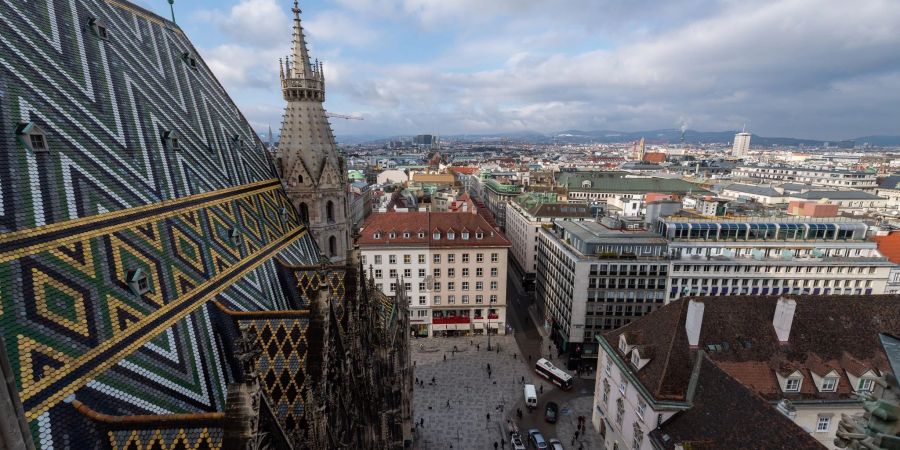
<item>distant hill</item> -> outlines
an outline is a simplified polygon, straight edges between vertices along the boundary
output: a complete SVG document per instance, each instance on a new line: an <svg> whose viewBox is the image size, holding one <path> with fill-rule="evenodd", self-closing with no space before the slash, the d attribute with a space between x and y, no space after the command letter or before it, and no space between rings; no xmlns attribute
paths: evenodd
<svg viewBox="0 0 900 450"><path fill-rule="evenodd" d="M627 132L611 130L596 130L592 131L568 130L547 134L531 131L524 131L505 133L451 135L440 136L443 141L499 144L505 142L513 144L522 143L544 144L557 142L562 144L609 143L623 143L634 142L644 138L647 144L679 143L682 137L681 129L667 129ZM751 140L752 146L808 146L812 147L823 146L825 142L835 145L849 148L867 143L876 146L900 146L900 136L876 135L841 141L832 141L784 137L769 137L753 134ZM707 131L684 130L684 142L692 144L713 143L732 144L736 131ZM369 135L337 136L338 142L345 145L360 144L378 144L401 139L410 139L411 135L384 137Z"/></svg>

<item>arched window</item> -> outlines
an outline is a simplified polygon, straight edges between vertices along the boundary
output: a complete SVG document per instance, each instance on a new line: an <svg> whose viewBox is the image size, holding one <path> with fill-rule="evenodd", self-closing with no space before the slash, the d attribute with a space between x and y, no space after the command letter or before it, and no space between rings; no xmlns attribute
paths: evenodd
<svg viewBox="0 0 900 450"><path fill-rule="evenodd" d="M334 206L333 202L329 200L326 205L326 217L328 222L333 222L335 221L334 210Z"/></svg>
<svg viewBox="0 0 900 450"><path fill-rule="evenodd" d="M303 183L303 177L302 175L298 175L298 181L299 183Z"/></svg>
<svg viewBox="0 0 900 450"><path fill-rule="evenodd" d="M301 202L299 206L300 220L305 223L309 223L309 211L308 206L305 202Z"/></svg>
<svg viewBox="0 0 900 450"><path fill-rule="evenodd" d="M330 238L329 236L329 252L330 256L336 256L337 252L337 245L336 238L335 236L331 236Z"/></svg>

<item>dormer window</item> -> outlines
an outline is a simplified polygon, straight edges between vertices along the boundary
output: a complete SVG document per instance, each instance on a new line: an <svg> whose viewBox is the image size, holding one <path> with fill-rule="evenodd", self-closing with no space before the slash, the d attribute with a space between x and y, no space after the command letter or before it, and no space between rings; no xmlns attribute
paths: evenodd
<svg viewBox="0 0 900 450"><path fill-rule="evenodd" d="M628 349L628 346L624 336L620 336L619 343L619 349L622 354L626 354Z"/></svg>
<svg viewBox="0 0 900 450"><path fill-rule="evenodd" d="M149 278L142 268L138 268L127 271L126 280L131 291L136 295L140 296L150 291L150 285Z"/></svg>
<svg viewBox="0 0 900 450"><path fill-rule="evenodd" d="M857 392L872 392L874 388L874 380L872 379L860 378L857 384Z"/></svg>
<svg viewBox="0 0 900 450"><path fill-rule="evenodd" d="M49 151L45 135L42 129L32 122L20 123L16 130L16 134L17 134L21 143L27 148L36 153Z"/></svg>
<svg viewBox="0 0 900 450"><path fill-rule="evenodd" d="M436 231L436 232L433 233L433 239L436 240L440 240L441 236L441 233Z"/></svg>
<svg viewBox="0 0 900 450"><path fill-rule="evenodd" d="M631 354L631 363L637 368L641 367L640 366L640 356L638 352L639 351L633 351Z"/></svg>
<svg viewBox="0 0 900 450"><path fill-rule="evenodd" d="M470 239L469 238L469 233L467 232L462 232L461 235L461 239L466 240Z"/></svg>
<svg viewBox="0 0 900 450"><path fill-rule="evenodd" d="M381 233L377 232L373 234L373 238L376 239L381 239Z"/></svg>
<svg viewBox="0 0 900 450"><path fill-rule="evenodd" d="M178 134L175 130L167 130L162 134L163 143L165 148L172 151L181 151L180 140Z"/></svg>
<svg viewBox="0 0 900 450"><path fill-rule="evenodd" d="M482 232L476 232L475 235L476 239L482 239L484 235Z"/></svg>
<svg viewBox="0 0 900 450"><path fill-rule="evenodd" d="M822 380L822 384L821 391L824 392L832 392L836 391L837 384L838 382L838 378L831 377L827 377Z"/></svg>
<svg viewBox="0 0 900 450"><path fill-rule="evenodd" d="M452 240L455 239L455 232L450 231L450 232L447 233L447 238L448 240Z"/></svg>
<svg viewBox="0 0 900 450"><path fill-rule="evenodd" d="M403 236L405 239L409 239L411 235L409 232L405 232L404 231Z"/></svg>
<svg viewBox="0 0 900 450"><path fill-rule="evenodd" d="M234 245L238 245L240 241L241 235L240 231L236 228L231 228L228 233L228 236L230 240Z"/></svg>
<svg viewBox="0 0 900 450"><path fill-rule="evenodd" d="M425 233L423 232L419 232L417 235L418 238L421 239L425 238Z"/></svg>
<svg viewBox="0 0 900 450"><path fill-rule="evenodd" d="M785 389L786 392L799 392L802 382L802 378L796 377L791 377L786 380Z"/></svg>
<svg viewBox="0 0 900 450"><path fill-rule="evenodd" d="M396 238L396 233L394 232L390 232L389 234L389 238L392 239Z"/></svg>
<svg viewBox="0 0 900 450"><path fill-rule="evenodd" d="M90 18L88 21L88 25L90 29L93 34L101 39L105 40L109 40L109 33L107 28L104 23L100 22L95 18Z"/></svg>
<svg viewBox="0 0 900 450"><path fill-rule="evenodd" d="M184 52L182 55L182 59L190 68L195 70L198 68L198 64L196 58L189 52Z"/></svg>

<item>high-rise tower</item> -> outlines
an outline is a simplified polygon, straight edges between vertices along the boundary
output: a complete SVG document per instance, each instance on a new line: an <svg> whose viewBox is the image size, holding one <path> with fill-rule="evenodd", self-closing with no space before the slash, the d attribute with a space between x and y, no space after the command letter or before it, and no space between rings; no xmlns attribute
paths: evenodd
<svg viewBox="0 0 900 450"><path fill-rule="evenodd" d="M294 15L292 55L281 64L280 73L283 95L286 102L278 148L276 155L283 183L287 194L302 220L306 221L322 253L336 262L345 260L350 238L348 220L346 171L343 159L338 156L335 140L323 107L324 97L324 79L321 62L310 61L300 20L300 10L295 0L293 10Z"/></svg>
<svg viewBox="0 0 900 450"><path fill-rule="evenodd" d="M745 158L748 154L751 134L744 131L736 134L734 139L732 151L732 156L740 158Z"/></svg>

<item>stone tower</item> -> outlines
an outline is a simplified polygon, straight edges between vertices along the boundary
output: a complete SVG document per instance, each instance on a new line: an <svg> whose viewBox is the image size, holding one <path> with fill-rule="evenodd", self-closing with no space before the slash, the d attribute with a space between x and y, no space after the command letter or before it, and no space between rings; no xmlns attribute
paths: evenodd
<svg viewBox="0 0 900 450"><path fill-rule="evenodd" d="M295 0L293 10L294 18L292 55L280 65L281 86L286 103L278 147L276 155L284 187L289 198L301 217L307 224L322 253L335 262L343 262L350 244L347 197L347 177L343 159L338 156L335 140L323 107L324 97L324 79L321 62L310 63L300 18L300 10Z"/></svg>

